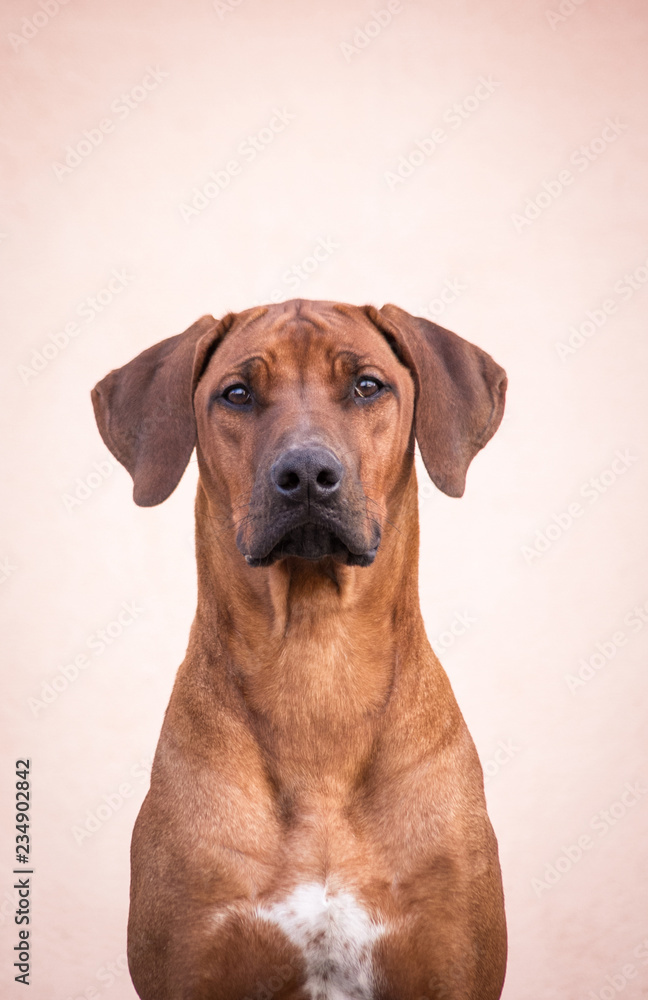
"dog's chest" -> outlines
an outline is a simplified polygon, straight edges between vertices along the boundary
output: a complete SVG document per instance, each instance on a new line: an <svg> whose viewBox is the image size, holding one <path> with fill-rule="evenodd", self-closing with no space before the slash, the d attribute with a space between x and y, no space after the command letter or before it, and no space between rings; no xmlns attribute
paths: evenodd
<svg viewBox="0 0 648 1000"><path fill-rule="evenodd" d="M367 911L351 892L340 890L331 891L322 883L312 882L297 886L285 899L264 907L257 907L257 916L278 926L301 952L306 974L306 989L311 1000L371 1000L374 994L372 952L374 942L384 933L385 927L372 919Z"/></svg>

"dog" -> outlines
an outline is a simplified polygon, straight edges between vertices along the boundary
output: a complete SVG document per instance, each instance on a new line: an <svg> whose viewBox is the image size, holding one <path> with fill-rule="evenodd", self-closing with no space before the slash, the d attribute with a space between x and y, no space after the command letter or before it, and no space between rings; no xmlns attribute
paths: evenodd
<svg viewBox="0 0 648 1000"><path fill-rule="evenodd" d="M132 838L128 957L132 979L141 1000L495 1000L501 995L506 963L506 925L497 843L487 815L480 762L448 680L426 637L418 600L418 523L415 441L434 485L452 498L463 495L468 465L501 424L507 382L505 372L488 354L455 334L390 304L380 308L296 299L227 315L219 321L205 315L183 333L157 343L98 383L91 395L104 444L132 476L138 506L158 505L173 493L196 447L199 473L195 510L198 602L185 660L179 668L155 755L150 784Z"/></svg>

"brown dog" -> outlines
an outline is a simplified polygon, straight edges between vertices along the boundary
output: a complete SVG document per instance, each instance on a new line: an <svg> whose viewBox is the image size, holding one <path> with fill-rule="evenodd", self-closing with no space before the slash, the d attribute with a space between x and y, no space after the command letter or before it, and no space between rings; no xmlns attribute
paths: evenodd
<svg viewBox="0 0 648 1000"><path fill-rule="evenodd" d="M384 309L297 300L215 319L206 315L185 332L153 346L100 382L92 394L102 440L133 477L136 504L158 505L175 489L196 445L200 476L196 501L198 607L185 660L180 667L158 744L150 785L133 834L129 954L131 976L142 1000L494 1000L501 994L506 962L506 932L497 845L486 811L481 765L448 681L426 637L417 592L418 521L414 450L415 436L431 480L449 496L462 496L468 464L495 432L503 415L506 375L489 355L450 332L388 304Z"/></svg>

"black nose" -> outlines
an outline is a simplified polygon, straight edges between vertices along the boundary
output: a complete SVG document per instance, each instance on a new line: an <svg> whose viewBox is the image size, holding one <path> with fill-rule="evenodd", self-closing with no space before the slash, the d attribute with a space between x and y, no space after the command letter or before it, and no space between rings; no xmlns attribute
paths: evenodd
<svg viewBox="0 0 648 1000"><path fill-rule="evenodd" d="M317 445L306 448L292 448L285 451L273 465L270 471L271 477L277 491L281 496L298 501L310 500L327 501L338 489L343 476L343 468L340 462L329 449Z"/></svg>

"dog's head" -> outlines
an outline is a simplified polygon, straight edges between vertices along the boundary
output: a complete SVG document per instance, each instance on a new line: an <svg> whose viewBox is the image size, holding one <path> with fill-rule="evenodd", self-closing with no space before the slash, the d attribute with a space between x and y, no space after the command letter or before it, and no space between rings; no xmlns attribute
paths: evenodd
<svg viewBox="0 0 648 1000"><path fill-rule="evenodd" d="M156 344L98 383L91 395L102 440L133 477L135 502L143 507L162 503L177 486L196 444L204 489L221 516L231 519L237 547L250 566L265 566L290 555L315 560L328 556L350 565L368 566L375 557L394 500L410 475L415 435L430 478L446 495L462 496L468 465L499 427L505 405L506 375L488 354L454 334L389 304L380 310L325 302L293 301L225 316L220 322L206 315L182 334Z"/></svg>

